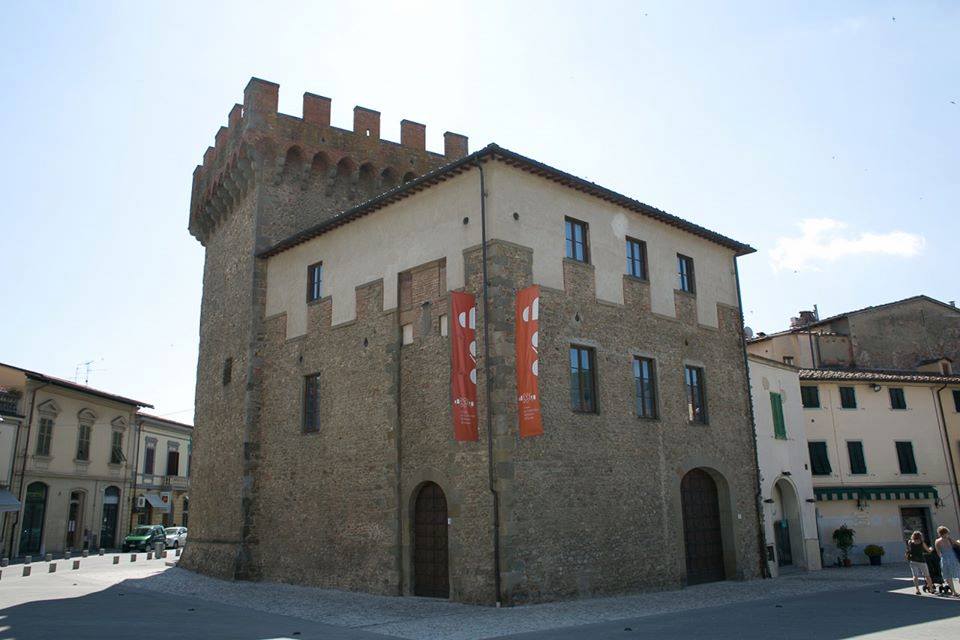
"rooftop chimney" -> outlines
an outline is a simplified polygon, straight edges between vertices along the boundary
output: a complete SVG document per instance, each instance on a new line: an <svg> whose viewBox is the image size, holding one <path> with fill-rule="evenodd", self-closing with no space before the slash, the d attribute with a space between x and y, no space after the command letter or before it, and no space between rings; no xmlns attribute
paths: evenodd
<svg viewBox="0 0 960 640"><path fill-rule="evenodd" d="M801 310L799 313L799 317L794 317L790 319L790 324L791 328L801 327L817 321L817 315L815 311L805 310Z"/></svg>

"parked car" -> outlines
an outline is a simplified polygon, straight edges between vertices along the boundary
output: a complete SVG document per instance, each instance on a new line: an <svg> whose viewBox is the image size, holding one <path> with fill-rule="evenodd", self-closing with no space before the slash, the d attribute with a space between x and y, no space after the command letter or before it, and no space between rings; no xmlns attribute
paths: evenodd
<svg viewBox="0 0 960 640"><path fill-rule="evenodd" d="M165 531L166 547L169 548L179 548L185 544L187 536L187 528L183 527L167 527Z"/></svg>
<svg viewBox="0 0 960 640"><path fill-rule="evenodd" d="M166 543L166 533L163 525L138 525L130 534L125 537L121 547L123 552L130 551L143 551L152 550L158 542L163 543L165 549Z"/></svg>

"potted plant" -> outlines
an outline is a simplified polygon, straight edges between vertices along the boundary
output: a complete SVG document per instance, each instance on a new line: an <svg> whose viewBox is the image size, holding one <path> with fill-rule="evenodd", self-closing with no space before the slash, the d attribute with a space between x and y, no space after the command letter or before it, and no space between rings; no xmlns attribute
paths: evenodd
<svg viewBox="0 0 960 640"><path fill-rule="evenodd" d="M844 524L833 532L832 537L835 544L841 552L842 556L843 566L848 567L852 564L848 554L854 543L855 531Z"/></svg>
<svg viewBox="0 0 960 640"><path fill-rule="evenodd" d="M886 553L883 547L878 545L870 544L865 547L864 552L870 559L870 565L877 566L881 565L881 557Z"/></svg>

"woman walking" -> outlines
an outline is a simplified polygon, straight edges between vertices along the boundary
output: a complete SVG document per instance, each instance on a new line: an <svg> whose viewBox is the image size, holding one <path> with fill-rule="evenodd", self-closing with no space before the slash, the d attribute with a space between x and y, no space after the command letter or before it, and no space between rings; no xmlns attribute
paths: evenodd
<svg viewBox="0 0 960 640"><path fill-rule="evenodd" d="M960 544L949 536L949 531L945 526L940 526L937 530L939 537L935 542L934 546L940 556L941 568L942 576L945 584L949 587L951 594L955 597L960 597L960 591L954 588L953 580L960 580L960 562L958 562L954 549L960 548Z"/></svg>
<svg viewBox="0 0 960 640"><path fill-rule="evenodd" d="M933 553L933 550L927 546L923 539L920 531L914 531L907 543L907 559L909 563L917 596L921 594L919 579L921 578L925 579L927 592L932 594L935 593L934 586L925 558L924 554Z"/></svg>

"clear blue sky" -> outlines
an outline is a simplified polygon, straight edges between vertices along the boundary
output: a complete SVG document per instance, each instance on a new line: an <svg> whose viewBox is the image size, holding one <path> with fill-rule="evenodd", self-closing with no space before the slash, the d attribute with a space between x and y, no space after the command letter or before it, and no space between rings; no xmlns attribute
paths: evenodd
<svg viewBox="0 0 960 640"><path fill-rule="evenodd" d="M817 304L824 315L922 293L944 300L960 299L957 275L960 179L960 4L947 2L679 3L597 2L196 3L6 2L0 24L0 99L3 293L0 360L72 379L78 363L94 360L89 384L152 402L161 415L192 421L203 249L186 231L192 170L252 75L280 82L280 110L298 116L304 90L333 97L333 124L349 127L354 104L381 110L383 137L397 140L402 117L428 124L428 146L440 150L445 129L469 134L472 150L493 141L756 246L758 253L740 260L746 319L756 331L782 329L798 309Z"/></svg>

